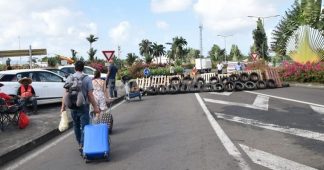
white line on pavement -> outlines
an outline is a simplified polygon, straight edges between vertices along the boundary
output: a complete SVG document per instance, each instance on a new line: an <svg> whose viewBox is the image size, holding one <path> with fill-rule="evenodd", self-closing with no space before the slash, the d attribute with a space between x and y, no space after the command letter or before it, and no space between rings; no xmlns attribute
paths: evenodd
<svg viewBox="0 0 324 170"><path fill-rule="evenodd" d="M73 134L74 131L72 130L66 134L65 135L60 137L54 141L48 144L46 144L46 146L29 155L22 159L18 161L13 163L14 164L6 168L6 170L12 170L16 169L22 165L38 156L47 150L61 142ZM125 102L126 101L123 101L112 107L112 111L113 110Z"/></svg>
<svg viewBox="0 0 324 170"><path fill-rule="evenodd" d="M299 163L280 157L266 152L249 147L242 144L239 144L243 150L252 160L255 163L273 170L316 170L316 169Z"/></svg>
<svg viewBox="0 0 324 170"><path fill-rule="evenodd" d="M267 96L257 95L257 96L254 101L253 105L261 108L264 108L264 110L268 110L269 104L268 105L269 101L269 97Z"/></svg>
<svg viewBox="0 0 324 170"><path fill-rule="evenodd" d="M322 133L315 132L301 129L293 128L286 127L273 124L267 124L256 120L250 119L234 116L224 114L220 113L215 113L215 115L219 118L234 122L245 124L271 130L289 134L307 138L316 140L323 141L324 143L324 134Z"/></svg>
<svg viewBox="0 0 324 170"><path fill-rule="evenodd" d="M218 100L205 98L203 99L207 102L221 104L227 105L231 105L245 107L254 109L263 110L267 111L268 109L269 108L259 107L254 105L242 103L233 102Z"/></svg>
<svg viewBox="0 0 324 170"><path fill-rule="evenodd" d="M324 107L320 107L312 105L309 106L316 112L320 114L323 114L324 116Z"/></svg>
<svg viewBox="0 0 324 170"><path fill-rule="evenodd" d="M197 99L200 105L204 111L212 127L219 138L227 151L227 152L237 160L240 167L245 170L249 170L250 168L246 161L243 158L240 152L226 134L217 122L207 108L199 94L195 93Z"/></svg>
<svg viewBox="0 0 324 170"><path fill-rule="evenodd" d="M210 92L210 94L220 95L225 96L229 96L233 93L231 92Z"/></svg>
<svg viewBox="0 0 324 170"><path fill-rule="evenodd" d="M314 103L302 101L288 98L281 97L272 95L265 94L251 91L245 91L245 92L253 94L261 95L270 97L279 99L284 100L295 102L304 104L311 105L315 106L322 107L324 108L324 105L322 105Z"/></svg>

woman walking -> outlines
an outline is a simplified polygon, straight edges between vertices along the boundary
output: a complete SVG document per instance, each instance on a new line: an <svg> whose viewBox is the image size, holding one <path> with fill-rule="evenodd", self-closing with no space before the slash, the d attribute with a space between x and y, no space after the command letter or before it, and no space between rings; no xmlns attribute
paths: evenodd
<svg viewBox="0 0 324 170"><path fill-rule="evenodd" d="M98 119L104 112L106 112L108 108L106 103L107 99L106 101L108 95L106 86L106 82L105 81L101 79L101 74L97 69L94 74L94 78L92 81L93 87L94 89L93 94L97 105L100 111L100 115L96 115L98 116L100 116L96 118ZM92 119L94 118L92 114Z"/></svg>

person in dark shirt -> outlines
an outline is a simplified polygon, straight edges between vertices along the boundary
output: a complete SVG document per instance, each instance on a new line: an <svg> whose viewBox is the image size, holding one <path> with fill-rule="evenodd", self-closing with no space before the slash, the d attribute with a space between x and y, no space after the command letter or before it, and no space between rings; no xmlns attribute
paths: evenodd
<svg viewBox="0 0 324 170"><path fill-rule="evenodd" d="M109 62L110 63L108 67L108 71L106 80L106 84L108 88L109 92L110 99L117 97L117 91L115 85L116 81L115 78L116 80L116 75L118 71L118 70L115 64L114 65L114 60L112 59L110 59Z"/></svg>
<svg viewBox="0 0 324 170"><path fill-rule="evenodd" d="M20 78L19 83L22 85L18 88L17 95L20 100L22 107L23 105L23 109L26 113L27 109L27 105L31 103L33 108L33 114L37 114L37 103L36 94L33 87L30 84L32 83L32 79L25 77L21 79Z"/></svg>

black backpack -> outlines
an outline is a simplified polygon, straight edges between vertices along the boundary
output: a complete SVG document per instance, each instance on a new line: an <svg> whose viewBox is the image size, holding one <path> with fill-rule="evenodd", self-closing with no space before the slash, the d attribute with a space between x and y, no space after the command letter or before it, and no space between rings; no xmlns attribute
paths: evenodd
<svg viewBox="0 0 324 170"><path fill-rule="evenodd" d="M64 87L67 91L67 94L64 101L66 106L71 109L73 110L77 110L81 108L87 103L86 98L82 92L82 84L85 77L87 77L87 75L82 75L81 77L77 77L72 75L70 81L65 84Z"/></svg>

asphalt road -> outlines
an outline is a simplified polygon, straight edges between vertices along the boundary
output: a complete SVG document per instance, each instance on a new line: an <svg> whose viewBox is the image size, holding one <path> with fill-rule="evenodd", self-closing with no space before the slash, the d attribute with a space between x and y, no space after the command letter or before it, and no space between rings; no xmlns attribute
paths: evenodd
<svg viewBox="0 0 324 170"><path fill-rule="evenodd" d="M209 93L154 96L143 97L144 101L135 101L128 103L122 103L113 110L114 121L115 125L111 137L111 162L97 162L86 164L80 156L72 131L66 133L8 165L7 168L28 170L47 169L84 169L137 170L168 169L201 170L215 169L219 170L252 169L324 169L324 112L324 93L323 89L315 89L291 87L278 89L247 92L238 92L217 94Z"/></svg>

